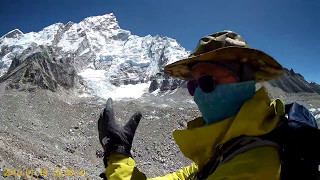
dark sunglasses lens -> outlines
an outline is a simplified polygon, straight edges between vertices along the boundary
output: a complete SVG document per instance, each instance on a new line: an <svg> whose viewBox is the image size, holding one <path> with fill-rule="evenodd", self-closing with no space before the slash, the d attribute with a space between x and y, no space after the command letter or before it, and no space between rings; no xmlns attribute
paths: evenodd
<svg viewBox="0 0 320 180"><path fill-rule="evenodd" d="M196 87L195 81L188 81L187 86L189 92L191 96L193 96L195 91Z"/></svg>
<svg viewBox="0 0 320 180"><path fill-rule="evenodd" d="M203 91L207 93L212 92L215 87L215 83L212 77L213 76L204 76L200 78L199 77L198 82L199 86Z"/></svg>

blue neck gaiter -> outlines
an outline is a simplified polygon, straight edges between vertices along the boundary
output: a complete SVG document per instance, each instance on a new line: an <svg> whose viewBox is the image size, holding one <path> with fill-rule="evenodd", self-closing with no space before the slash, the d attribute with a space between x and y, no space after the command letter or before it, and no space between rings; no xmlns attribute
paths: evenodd
<svg viewBox="0 0 320 180"><path fill-rule="evenodd" d="M208 93L203 92L201 88L196 88L194 95L194 100L198 106L199 109L203 117L206 122L206 126L220 121L233 116L237 114L243 104L254 95L255 91L255 81L244 81L246 82L233 83L218 85L212 92Z"/></svg>

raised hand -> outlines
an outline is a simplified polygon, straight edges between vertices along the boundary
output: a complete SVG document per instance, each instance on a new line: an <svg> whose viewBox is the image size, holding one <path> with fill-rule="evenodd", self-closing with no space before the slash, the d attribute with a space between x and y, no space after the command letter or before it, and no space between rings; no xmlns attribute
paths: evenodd
<svg viewBox="0 0 320 180"><path fill-rule="evenodd" d="M98 122L99 140L105 152L104 154L105 158L109 157L110 153L117 153L126 155L131 156L130 150L131 150L133 138L139 123L142 116L141 112L136 112L124 126L120 126L116 123L115 118L112 99L108 98L106 106L103 111L100 115Z"/></svg>

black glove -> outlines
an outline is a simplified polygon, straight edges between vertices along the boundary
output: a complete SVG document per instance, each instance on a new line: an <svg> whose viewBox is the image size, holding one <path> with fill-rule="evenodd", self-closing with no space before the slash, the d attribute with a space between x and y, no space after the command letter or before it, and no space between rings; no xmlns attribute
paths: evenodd
<svg viewBox="0 0 320 180"><path fill-rule="evenodd" d="M125 125L121 127L116 123L115 118L113 107L113 103L111 98L109 98L103 112L100 115L98 122L99 140L101 144L104 149L104 162L107 167L107 160L111 152L112 153L117 153L126 155L131 157L132 156L130 152L134 135L139 123L142 116L140 112L135 113L131 118Z"/></svg>

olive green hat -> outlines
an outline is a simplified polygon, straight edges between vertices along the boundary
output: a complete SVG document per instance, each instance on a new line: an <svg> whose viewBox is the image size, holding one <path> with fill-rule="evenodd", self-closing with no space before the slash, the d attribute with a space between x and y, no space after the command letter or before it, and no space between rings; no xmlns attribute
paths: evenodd
<svg viewBox="0 0 320 180"><path fill-rule="evenodd" d="M173 77L182 79L187 80L193 80L191 73L191 67L197 63L204 62L217 62L226 63L230 62L237 63L245 63L250 64L254 71L254 77L257 82L267 81L278 77L283 74L283 68L277 61L267 54L259 50L254 49L250 48L246 42L241 36L234 32L230 31L223 31L201 38L196 48L192 54L186 59L181 60L165 66L164 71L169 75Z"/></svg>

